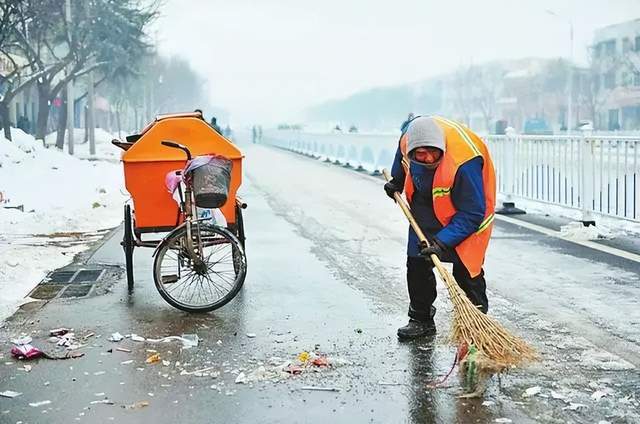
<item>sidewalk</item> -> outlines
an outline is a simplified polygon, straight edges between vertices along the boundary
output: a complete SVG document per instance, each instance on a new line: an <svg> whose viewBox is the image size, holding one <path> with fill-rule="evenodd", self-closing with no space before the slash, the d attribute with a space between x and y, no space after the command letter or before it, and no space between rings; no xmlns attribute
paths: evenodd
<svg viewBox="0 0 640 424"><path fill-rule="evenodd" d="M3 294L0 300L0 321L12 314L26 296L49 272L72 261L74 256L85 249L102 235L101 231L117 226L122 220L122 206L127 197L123 186L121 165L113 160L104 160L112 149L114 156L118 154L117 149L109 144L109 137L101 132L97 145L101 160L82 160L77 156L88 157L88 145L78 145L76 156L71 156L54 148L45 149L39 141L17 129L12 129L14 142L0 138L0 190L5 198L10 198L13 205L23 205L23 210L0 208L0 290Z"/></svg>

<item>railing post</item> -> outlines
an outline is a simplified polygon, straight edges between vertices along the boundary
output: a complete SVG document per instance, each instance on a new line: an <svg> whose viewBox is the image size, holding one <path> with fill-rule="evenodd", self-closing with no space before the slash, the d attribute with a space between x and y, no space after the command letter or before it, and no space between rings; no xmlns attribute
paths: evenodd
<svg viewBox="0 0 640 424"><path fill-rule="evenodd" d="M513 129L508 130L503 140L504 145L502 151L504 153L501 158L505 165L501 167L505 171L501 177L504 181L503 187L505 188L505 197L501 207L496 210L496 214L508 215L525 214L525 211L516 207L514 198L516 183L516 175L517 153L516 144L520 141L518 136Z"/></svg>
<svg viewBox="0 0 640 424"><path fill-rule="evenodd" d="M591 129L583 129L581 132L582 160L581 167L581 182L580 199L582 214L581 222L586 227L591 225L595 226L596 224L592 211L594 189L592 176L595 171L594 149L596 145L589 138L592 134Z"/></svg>

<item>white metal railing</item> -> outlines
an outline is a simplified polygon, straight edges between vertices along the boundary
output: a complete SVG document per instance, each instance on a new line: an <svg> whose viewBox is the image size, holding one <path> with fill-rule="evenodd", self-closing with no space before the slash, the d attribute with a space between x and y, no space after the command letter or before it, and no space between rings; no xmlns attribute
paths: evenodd
<svg viewBox="0 0 640 424"><path fill-rule="evenodd" d="M497 175L498 192L508 198L514 196L574 208L581 209L585 221L593 220L593 212L640 222L640 136L595 136L582 133L577 135L553 136L513 135L484 137L491 152ZM391 166L397 146L398 135L321 133L316 134L293 131L274 131L265 131L263 142L292 151L374 172Z"/></svg>
<svg viewBox="0 0 640 424"><path fill-rule="evenodd" d="M388 134L316 133L309 133L287 130L266 130L263 135L262 142L299 153L317 157L334 162L374 172L391 165L396 151L398 135Z"/></svg>
<svg viewBox="0 0 640 424"><path fill-rule="evenodd" d="M572 136L535 136L525 135L503 136L489 136L485 138L492 154L498 178L498 191L508 196L512 195L568 207L582 209L584 221L593 220L592 214L596 213L640 221L640 165L639 161L640 137L592 136L585 133Z"/></svg>

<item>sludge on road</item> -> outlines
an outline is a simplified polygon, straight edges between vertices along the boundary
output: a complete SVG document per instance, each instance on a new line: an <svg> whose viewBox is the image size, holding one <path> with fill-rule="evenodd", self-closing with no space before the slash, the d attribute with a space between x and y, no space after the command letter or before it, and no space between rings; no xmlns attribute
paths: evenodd
<svg viewBox="0 0 640 424"><path fill-rule="evenodd" d="M136 291L128 298L122 273L103 283L105 293L80 300L64 300L26 306L1 329L4 343L0 388L23 394L13 398L0 398L0 411L8 422L31 422L106 421L179 420L183 422L317 422L328 418L338 422L561 422L637 422L638 327L630 324L638 291L637 263L614 261L573 245L498 220L486 265L492 315L515 332L530 340L541 354L541 362L491 381L484 399L458 399L460 388L456 374L440 389L428 389L427 385L448 373L455 353L445 342L451 317L447 295L441 292L436 304L439 335L433 340L399 344L394 331L406 318L406 299L404 277L406 222L382 191L380 179L285 152L260 146L246 148L244 198L250 206L246 213L248 276L242 292L225 307L207 315L188 315L171 308L159 299L152 282L150 252L136 252ZM50 329L72 327L82 358L20 362L9 357L10 339L23 335L33 337L33 344L47 351L60 350L48 341ZM84 260L90 266L122 264L121 233L117 232ZM187 348L180 340L161 342L133 341L132 334L148 339L197 334L199 345ZM107 339L116 332L130 336L116 343ZM324 357L330 366L312 364L314 360Z"/></svg>

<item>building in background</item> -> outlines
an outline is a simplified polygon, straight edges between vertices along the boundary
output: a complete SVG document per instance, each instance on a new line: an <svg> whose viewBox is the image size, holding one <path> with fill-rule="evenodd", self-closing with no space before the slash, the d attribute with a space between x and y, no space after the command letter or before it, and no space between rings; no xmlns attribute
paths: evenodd
<svg viewBox="0 0 640 424"><path fill-rule="evenodd" d="M592 107L596 123L601 129L616 130L635 130L640 129L640 19L636 19L598 29L595 33L592 49L592 69L594 80L594 95Z"/></svg>
<svg viewBox="0 0 640 424"><path fill-rule="evenodd" d="M490 133L503 131L505 126L514 127L517 131L544 134L566 131L568 126L567 119L568 79L571 74L573 79L572 118L571 128L575 128L582 119L589 119L589 110L581 100L583 88L588 78L588 70L574 65L572 69L566 59L530 58L512 60L504 60L464 66L443 78L442 103L441 113L465 123L477 131Z"/></svg>
<svg viewBox="0 0 640 424"><path fill-rule="evenodd" d="M37 93L35 84L32 84L16 95L9 105L9 118L12 126L17 126L19 122L28 122L32 129L37 115ZM0 97L2 97L11 84L16 83L7 77L14 71L13 62L20 67L28 64L27 59L17 54L11 54L11 60L4 55L0 55Z"/></svg>
<svg viewBox="0 0 640 424"><path fill-rule="evenodd" d="M640 18L596 30L587 65L577 65L564 58L541 58L537 57L497 60L489 62L461 65L457 70L418 82L390 87L380 87L356 93L347 98L327 102L307 110L307 122L314 123L338 122L358 125L361 130L394 130L408 112L419 114L441 114L465 123L475 130L485 133L502 133L507 125L519 132L535 134L562 134L569 130L574 131L586 124L598 131L640 131ZM568 109L569 95L571 99L571 114Z"/></svg>

